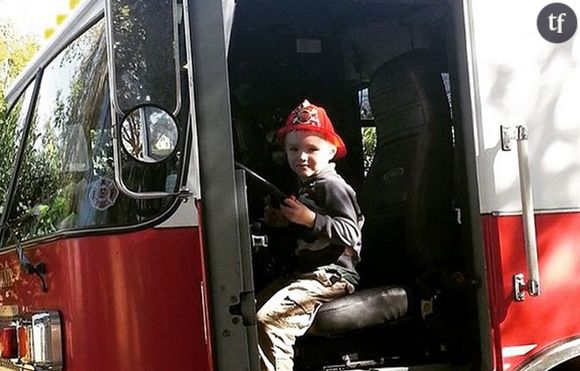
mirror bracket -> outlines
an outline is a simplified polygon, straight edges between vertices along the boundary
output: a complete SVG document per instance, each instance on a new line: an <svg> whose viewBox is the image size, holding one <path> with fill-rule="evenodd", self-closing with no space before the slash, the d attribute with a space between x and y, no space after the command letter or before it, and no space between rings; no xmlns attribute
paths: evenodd
<svg viewBox="0 0 580 371"><path fill-rule="evenodd" d="M193 194L189 188L185 186L181 186L183 187L180 187L179 191L176 196L184 202L186 202L189 198L193 197Z"/></svg>

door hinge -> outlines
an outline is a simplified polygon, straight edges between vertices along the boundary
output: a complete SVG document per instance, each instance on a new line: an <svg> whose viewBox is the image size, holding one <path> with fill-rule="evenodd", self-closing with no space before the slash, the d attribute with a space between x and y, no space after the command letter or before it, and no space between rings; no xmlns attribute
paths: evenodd
<svg viewBox="0 0 580 371"><path fill-rule="evenodd" d="M514 298L515 301L525 301L525 293L527 290L530 296L538 296L540 290L539 281L532 279L526 282L525 277L523 273L518 273L513 276Z"/></svg>

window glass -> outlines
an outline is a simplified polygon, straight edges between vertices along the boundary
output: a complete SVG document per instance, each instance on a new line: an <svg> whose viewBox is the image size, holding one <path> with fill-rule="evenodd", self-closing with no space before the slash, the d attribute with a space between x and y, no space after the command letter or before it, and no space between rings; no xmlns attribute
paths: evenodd
<svg viewBox="0 0 580 371"><path fill-rule="evenodd" d="M137 0L126 0L122 2L116 1L111 2L112 9L113 35L115 46L113 50L114 55L117 91L117 99L121 110L126 113L138 105L149 103L162 107L167 111L173 113L178 105L176 66L176 60L174 32L174 0L159 0L148 2Z"/></svg>
<svg viewBox="0 0 580 371"><path fill-rule="evenodd" d="M20 234L25 240L68 230L129 225L143 222L157 215L171 204L172 199L141 201L131 199L121 194L114 181L112 146L111 114L109 105L105 38L102 20L73 42L48 65L44 71L37 102L32 118L30 134L26 146L24 163L18 183L17 201L11 213L11 218L27 220L22 224ZM155 166L145 166L128 161L124 162L125 181L130 188L136 190L162 189L172 175L176 174L179 163L178 156Z"/></svg>
<svg viewBox="0 0 580 371"><path fill-rule="evenodd" d="M375 155L377 137L376 136L376 127L372 126L373 127L362 127L361 130L362 143L363 153L363 159L364 175L366 176L370 169Z"/></svg>
<svg viewBox="0 0 580 371"><path fill-rule="evenodd" d="M366 121L375 120L372 112L370 103L369 98L369 91L368 86L359 90L358 93L359 112L361 121Z"/></svg>
<svg viewBox="0 0 580 371"><path fill-rule="evenodd" d="M374 117L370 103L369 96L369 90L366 86L359 89L358 92L359 118L361 123L361 133L363 153L363 160L364 176L366 176L372 164L374 158L376 146L376 127L374 126Z"/></svg>
<svg viewBox="0 0 580 371"><path fill-rule="evenodd" d="M2 148L2 153L0 156L0 216L3 213L7 199L7 194L11 179L15 168L18 151L20 147L26 116L27 110L29 106L34 87L33 82L25 91L7 115L0 130L0 148Z"/></svg>

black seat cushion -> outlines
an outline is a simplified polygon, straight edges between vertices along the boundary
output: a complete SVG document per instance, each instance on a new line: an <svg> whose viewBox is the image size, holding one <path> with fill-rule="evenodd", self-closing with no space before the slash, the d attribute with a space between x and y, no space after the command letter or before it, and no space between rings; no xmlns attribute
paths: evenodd
<svg viewBox="0 0 580 371"><path fill-rule="evenodd" d="M380 325L394 321L403 317L407 314L409 306L409 297L406 289L399 286L384 286L382 287L362 290L351 295L331 301L322 305L317 314L314 322L308 332L309 335L328 336L335 336L372 326Z"/></svg>

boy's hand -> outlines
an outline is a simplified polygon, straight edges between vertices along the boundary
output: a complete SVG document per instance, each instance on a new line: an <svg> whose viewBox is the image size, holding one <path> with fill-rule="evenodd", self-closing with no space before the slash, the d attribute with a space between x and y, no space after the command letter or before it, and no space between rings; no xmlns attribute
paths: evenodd
<svg viewBox="0 0 580 371"><path fill-rule="evenodd" d="M281 227L285 227L289 225L289 220L284 216L280 210L275 208L268 204L264 209L264 221L268 226L280 228Z"/></svg>
<svg viewBox="0 0 580 371"><path fill-rule="evenodd" d="M288 220L297 224L306 226L310 228L314 227L316 215L313 211L300 202L294 197L290 197L285 199L283 204L280 205L280 210L283 216Z"/></svg>

